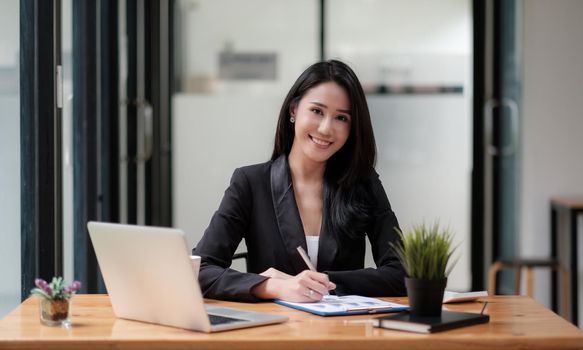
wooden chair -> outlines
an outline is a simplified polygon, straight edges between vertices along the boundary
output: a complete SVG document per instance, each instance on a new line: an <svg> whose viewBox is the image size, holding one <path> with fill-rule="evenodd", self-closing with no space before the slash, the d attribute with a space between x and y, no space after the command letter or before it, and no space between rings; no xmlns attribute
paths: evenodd
<svg viewBox="0 0 583 350"><path fill-rule="evenodd" d="M520 295L521 283L521 277L522 269L526 269L526 293L529 297L533 297L534 289L534 268L549 268L553 271L560 272L562 281L562 289L561 314L565 319L569 320L570 305L569 292L569 272L567 268L557 260L553 259L502 259L497 261L490 267L488 275L488 291L489 295L496 295L497 274L500 270L507 269L514 269L515 273L515 286L514 291L516 295Z"/></svg>

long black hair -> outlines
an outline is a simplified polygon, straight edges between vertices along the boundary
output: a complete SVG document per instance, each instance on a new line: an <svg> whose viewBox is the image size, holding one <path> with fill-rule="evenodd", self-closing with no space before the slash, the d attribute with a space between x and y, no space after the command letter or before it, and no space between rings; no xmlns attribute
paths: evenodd
<svg viewBox="0 0 583 350"><path fill-rule="evenodd" d="M374 171L376 156L376 145L369 112L364 92L356 75L349 66L342 62L335 60L329 60L316 63L307 68L299 77L289 91L281 107L275 136L274 149L272 155L272 161L284 154L288 156L291 150L295 135L294 126L290 121L290 116L291 107L295 107L308 90L320 84L328 82L335 82L345 90L349 98L350 103L351 127L348 139L341 149L327 160L325 174L325 193L324 204L329 214L323 217L335 232L344 232L352 236L358 232L362 232L364 226L370 215L371 197L369 180Z"/></svg>

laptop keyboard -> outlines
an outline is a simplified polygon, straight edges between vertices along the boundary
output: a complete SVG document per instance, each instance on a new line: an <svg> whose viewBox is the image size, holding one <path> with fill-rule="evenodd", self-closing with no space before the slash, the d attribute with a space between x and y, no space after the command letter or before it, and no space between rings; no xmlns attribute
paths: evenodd
<svg viewBox="0 0 583 350"><path fill-rule="evenodd" d="M241 322L245 321L245 320L216 315L210 314L208 314L211 325L216 325L227 324L237 322Z"/></svg>

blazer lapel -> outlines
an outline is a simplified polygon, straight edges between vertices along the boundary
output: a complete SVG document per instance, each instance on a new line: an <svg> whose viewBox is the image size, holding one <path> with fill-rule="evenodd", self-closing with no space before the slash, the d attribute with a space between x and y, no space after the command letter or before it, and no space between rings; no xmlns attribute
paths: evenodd
<svg viewBox="0 0 583 350"><path fill-rule="evenodd" d="M290 172L288 166L286 155L282 155L272 162L270 178L271 185L272 199L280 234L284 243L286 250L296 274L307 268L297 251L297 247L300 246L307 250L306 242L302 224L294 194Z"/></svg>
<svg viewBox="0 0 583 350"><path fill-rule="evenodd" d="M330 230L331 229L328 224L330 216L329 215L329 209L330 203L327 203L326 199L328 196L329 187L325 184L324 195L322 226L320 232L318 252L318 260L317 271L329 271L333 264L338 248L338 243L335 236Z"/></svg>

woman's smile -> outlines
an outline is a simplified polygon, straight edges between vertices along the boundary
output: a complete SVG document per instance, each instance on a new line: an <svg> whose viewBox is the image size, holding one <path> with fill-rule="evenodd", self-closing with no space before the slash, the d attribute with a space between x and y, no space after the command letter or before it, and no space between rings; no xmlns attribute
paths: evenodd
<svg viewBox="0 0 583 350"><path fill-rule="evenodd" d="M325 149L329 147L333 142L331 141L327 141L323 139L321 139L311 135L309 135L310 140L314 142L316 145L317 146Z"/></svg>

